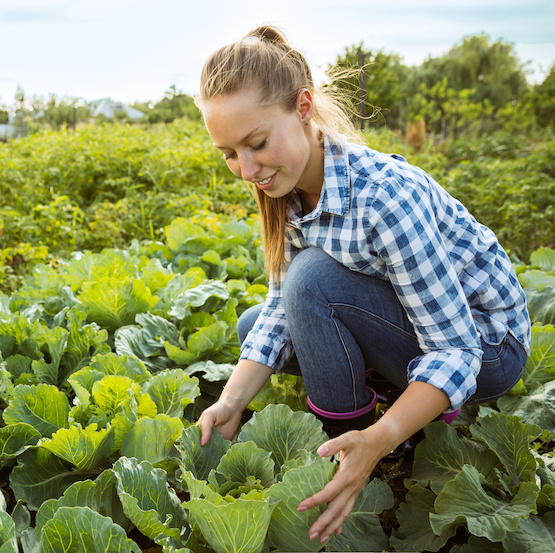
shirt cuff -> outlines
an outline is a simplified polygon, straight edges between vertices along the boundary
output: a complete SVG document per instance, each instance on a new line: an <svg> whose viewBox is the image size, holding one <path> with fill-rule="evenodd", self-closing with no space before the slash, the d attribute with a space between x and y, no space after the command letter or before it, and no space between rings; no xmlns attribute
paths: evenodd
<svg viewBox="0 0 555 553"><path fill-rule="evenodd" d="M408 383L415 381L427 382L445 393L451 402L451 406L446 413L459 409L476 391L476 378L480 370L482 355L481 349L472 349L466 350L453 349L449 350L433 351L412 360L408 367Z"/></svg>
<svg viewBox="0 0 555 553"><path fill-rule="evenodd" d="M283 339L282 335L270 333L266 334L262 337L257 335L256 331L251 331L247 336L241 347L240 359L248 359L268 366L276 372L278 372L282 369L293 354L293 349L291 343Z"/></svg>

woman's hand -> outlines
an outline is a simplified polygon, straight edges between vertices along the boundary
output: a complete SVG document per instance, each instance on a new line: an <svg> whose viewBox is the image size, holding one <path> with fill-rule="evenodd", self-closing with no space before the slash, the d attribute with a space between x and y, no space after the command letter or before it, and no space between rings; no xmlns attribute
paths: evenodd
<svg viewBox="0 0 555 553"><path fill-rule="evenodd" d="M213 427L224 439L232 440L238 430L241 420L242 411L237 409L227 402L220 399L220 400L205 410L201 415L198 422L201 429L201 445L205 445L209 440L211 436Z"/></svg>
<svg viewBox="0 0 555 553"><path fill-rule="evenodd" d="M333 478L321 491L306 499L299 504L298 510L303 511L324 503L328 504L327 508L312 526L309 531L309 535L312 540L319 537L322 543L328 540L334 532L341 533L342 526L352 510L356 497L364 486L379 460L385 453L379 455L383 447L378 444L379 437L370 427L363 431L351 431L326 442L317 450L322 457L328 457L339 454L339 467Z"/></svg>
<svg viewBox="0 0 555 553"><path fill-rule="evenodd" d="M342 526L352 509L357 495L364 486L379 460L447 409L450 404L448 397L440 390L427 383L417 381L411 383L397 400L376 423L361 431L351 431L326 442L318 449L318 453L325 458L339 453L339 468L333 478L321 491L299 503L299 510L305 510L324 503L328 504L327 508L310 528L309 535L312 540L318 537L323 544L334 532L341 533Z"/></svg>
<svg viewBox="0 0 555 553"><path fill-rule="evenodd" d="M201 431L201 445L206 444L211 436L213 427L215 427L219 434L226 439L232 440L239 427L242 413L249 403L257 394L273 373L271 368L253 361L242 359L238 363L224 388L218 401L203 412L198 420Z"/></svg>

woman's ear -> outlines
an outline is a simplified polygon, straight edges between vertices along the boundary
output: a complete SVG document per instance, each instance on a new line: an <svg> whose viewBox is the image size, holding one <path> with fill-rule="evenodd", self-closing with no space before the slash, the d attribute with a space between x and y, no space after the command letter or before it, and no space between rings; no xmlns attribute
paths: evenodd
<svg viewBox="0 0 555 553"><path fill-rule="evenodd" d="M311 93L307 88L302 88L297 97L296 108L301 122L305 125L309 123L312 118L314 109L314 105L313 98Z"/></svg>

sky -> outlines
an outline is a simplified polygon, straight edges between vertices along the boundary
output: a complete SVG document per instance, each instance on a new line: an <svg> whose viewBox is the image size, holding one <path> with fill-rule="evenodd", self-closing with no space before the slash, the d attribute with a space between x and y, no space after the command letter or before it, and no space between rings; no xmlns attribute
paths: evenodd
<svg viewBox="0 0 555 553"><path fill-rule="evenodd" d="M555 0L275 0L271 2L245 0L0 0L0 105L12 105L18 85L28 97L39 96L77 97L88 101L108 97L121 102L160 100L171 85L188 94L196 94L203 63L212 52L222 46L240 39L250 30L261 24L273 24L284 30L292 45L307 57L317 81L323 78L325 70L348 46L362 42L367 49L400 55L407 66L418 65L429 57L440 56L469 35L486 33L492 41L502 40L513 44L517 57L528 64L530 82L541 82L555 61Z"/></svg>

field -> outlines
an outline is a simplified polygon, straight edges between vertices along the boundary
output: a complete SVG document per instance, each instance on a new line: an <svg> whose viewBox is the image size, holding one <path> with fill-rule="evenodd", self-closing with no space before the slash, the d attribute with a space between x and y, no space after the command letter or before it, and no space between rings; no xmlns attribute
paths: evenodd
<svg viewBox="0 0 555 553"><path fill-rule="evenodd" d="M245 412L241 432L232 443L216 436L201 452L196 421L201 411L217 398L237 359L239 349L235 329L238 315L265 298L266 288L256 207L243 183L234 178L200 126L179 119L172 124L147 128L110 124L84 126L75 131L41 132L0 147L0 553L62 551L61 540L72 540L87 551L187 553L318 551L321 545L308 540L307 530L319 512L296 512L299 501L324 486L338 466L314 453L325 437L320 424L307 410L303 381L292 376L274 376ZM367 134L368 145L382 151L399 153L428 172L496 232L510 254L527 297L533 324L532 353L521 381L504 398L478 407L466 408L451 427L441 422L429 424L412 460L380 463L339 536L332 537L324 551L550 552L555 550L555 211L554 138L548 133L524 139L505 132L439 143L429 139L417 152L396 133L384 129Z"/></svg>

